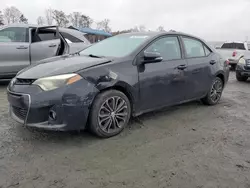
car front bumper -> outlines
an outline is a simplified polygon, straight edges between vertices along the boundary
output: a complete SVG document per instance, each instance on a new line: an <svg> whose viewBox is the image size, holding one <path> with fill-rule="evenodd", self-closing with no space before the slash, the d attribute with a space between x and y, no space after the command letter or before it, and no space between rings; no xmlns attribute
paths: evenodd
<svg viewBox="0 0 250 188"><path fill-rule="evenodd" d="M250 77L250 65L242 65L238 64L236 68L236 74L238 74L242 76L245 76Z"/></svg>
<svg viewBox="0 0 250 188"><path fill-rule="evenodd" d="M94 85L90 84L86 80L82 79L76 83L65 87L50 91L42 91L38 86L30 85L19 85L9 86L7 90L8 99L10 106L10 116L16 121L28 127L41 128L41 129L63 131L76 130L80 130L85 128L87 121L90 107L92 103L95 96L98 92Z"/></svg>

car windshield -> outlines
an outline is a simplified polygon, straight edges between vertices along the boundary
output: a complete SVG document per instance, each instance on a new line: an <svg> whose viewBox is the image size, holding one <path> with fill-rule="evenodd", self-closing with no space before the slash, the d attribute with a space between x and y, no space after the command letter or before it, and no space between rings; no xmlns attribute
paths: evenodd
<svg viewBox="0 0 250 188"><path fill-rule="evenodd" d="M118 36L111 37L95 44L92 46L84 50L79 54L84 55L89 55L100 56L119 57L123 57L131 53L146 40L149 36L145 35L116 35Z"/></svg>

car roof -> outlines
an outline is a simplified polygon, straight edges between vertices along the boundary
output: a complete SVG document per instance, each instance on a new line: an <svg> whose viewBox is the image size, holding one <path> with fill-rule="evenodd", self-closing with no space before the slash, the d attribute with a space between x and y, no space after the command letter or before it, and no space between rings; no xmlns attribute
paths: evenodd
<svg viewBox="0 0 250 188"><path fill-rule="evenodd" d="M165 32L167 31L162 32L158 32L151 31L147 32L134 32L128 33L118 34L121 35L136 36L149 36L150 38L161 37L159 36L170 35L180 35L189 37L194 38L206 43L204 40L196 36L191 35L186 33L173 31Z"/></svg>
<svg viewBox="0 0 250 188"><path fill-rule="evenodd" d="M176 35L183 35L191 37L197 38L199 37L193 36L191 35L186 33L180 32L171 31L167 32L162 32L151 31L147 32L134 32L119 34L120 35L125 35L134 36L132 35L140 36L147 35L145 36L155 37L163 35L169 35L167 34Z"/></svg>

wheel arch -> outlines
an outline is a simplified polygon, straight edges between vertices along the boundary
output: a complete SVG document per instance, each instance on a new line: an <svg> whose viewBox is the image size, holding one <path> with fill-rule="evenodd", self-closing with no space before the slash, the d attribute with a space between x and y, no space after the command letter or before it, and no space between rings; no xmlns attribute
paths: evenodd
<svg viewBox="0 0 250 188"><path fill-rule="evenodd" d="M219 72L215 74L215 77L219 77L223 82L223 85L225 85L225 79L226 81L225 74L223 72Z"/></svg>
<svg viewBox="0 0 250 188"><path fill-rule="evenodd" d="M113 89L116 90L117 90L125 94L128 99L129 99L131 107L132 112L132 116L134 114L136 105L135 106L136 96L135 91L133 91L133 89L130 85L125 82L121 81L120 81L118 82L117 82L111 85L107 85L106 87L103 87L99 89L100 92L99 93L109 90Z"/></svg>

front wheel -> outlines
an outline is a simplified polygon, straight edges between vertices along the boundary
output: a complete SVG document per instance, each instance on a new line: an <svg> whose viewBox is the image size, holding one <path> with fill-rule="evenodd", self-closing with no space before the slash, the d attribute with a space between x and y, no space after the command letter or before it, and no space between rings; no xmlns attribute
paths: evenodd
<svg viewBox="0 0 250 188"><path fill-rule="evenodd" d="M89 123L89 127L91 131L92 132L96 135L103 138L106 138L114 136L120 133L125 128L129 121L131 114L131 107L130 102L126 95L123 93L119 91L115 90L108 90L98 94L98 95L94 101L90 112Z"/></svg>
<svg viewBox="0 0 250 188"><path fill-rule="evenodd" d="M248 77L240 75L240 74L236 72L236 78L237 80L242 82L247 80L248 78Z"/></svg>
<svg viewBox="0 0 250 188"><path fill-rule="evenodd" d="M218 77L216 77L213 81L209 92L205 98L201 99L204 104L209 105L214 105L218 103L221 97L224 85L222 79Z"/></svg>

